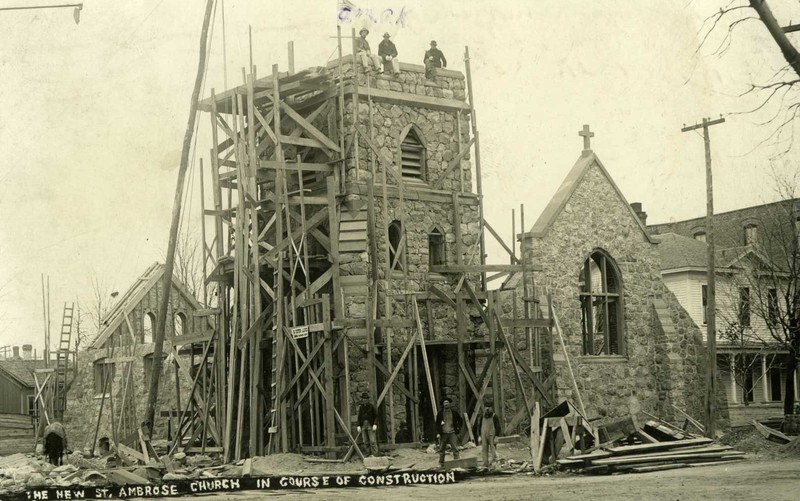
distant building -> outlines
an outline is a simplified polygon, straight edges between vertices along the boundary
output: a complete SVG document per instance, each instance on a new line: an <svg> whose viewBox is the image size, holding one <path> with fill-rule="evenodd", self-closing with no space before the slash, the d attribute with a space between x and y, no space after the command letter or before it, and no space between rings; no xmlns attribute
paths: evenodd
<svg viewBox="0 0 800 501"><path fill-rule="evenodd" d="M37 421L40 407L36 399L37 390L36 386L35 371L46 368L44 359L36 360L32 357L32 345L23 345L21 357L19 347L13 346L13 356L5 359L0 359L0 455L5 455L21 452L29 452L33 450L34 438L34 425ZM38 377L40 388L47 376L39 373Z"/></svg>
<svg viewBox="0 0 800 501"><path fill-rule="evenodd" d="M716 303L716 323L719 370L729 406L732 425L745 424L755 418L783 414L787 372L785 366L787 351L781 348L770 332L769 322L775 323L783 308L781 297L789 278L788 270L797 250L798 221L797 200L789 200L716 214L714 220ZM664 281L702 331L705 341L707 314L707 233L705 217L648 226L648 230L660 244L658 248L661 259L661 272ZM764 268L774 270L769 278L755 271ZM795 399L799 397L797 376L795 372Z"/></svg>
<svg viewBox="0 0 800 501"><path fill-rule="evenodd" d="M14 414L27 416L36 414L35 396L36 392L34 377L35 369L45 369L45 360L32 360L31 345L24 345L21 357L19 353L19 347L14 347L13 356L8 359L0 359L0 414Z"/></svg>
<svg viewBox="0 0 800 501"><path fill-rule="evenodd" d="M149 267L119 299L103 321L103 327L85 352L79 353L78 374L70 390L65 423L75 446L89 445L94 438L95 426L103 406L99 437L115 438L128 445L138 442L137 429L144 419L152 370L156 319L163 290L164 265L156 263ZM200 316L208 313L185 286L173 276L168 307L162 356L163 360L155 427L155 435L165 438L179 411L178 402L186 406L197 368L192 366L191 353L202 349L202 344L211 337L213 323L208 316Z"/></svg>

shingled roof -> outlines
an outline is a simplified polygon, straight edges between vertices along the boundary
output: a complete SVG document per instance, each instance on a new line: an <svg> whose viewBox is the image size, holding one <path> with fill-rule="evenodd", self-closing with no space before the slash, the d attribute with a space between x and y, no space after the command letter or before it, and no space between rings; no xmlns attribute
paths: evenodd
<svg viewBox="0 0 800 501"><path fill-rule="evenodd" d="M35 385L33 373L37 369L46 369L45 360L5 359L7 360L0 360L0 372L6 375L17 382L26 387L33 388Z"/></svg>
<svg viewBox="0 0 800 501"><path fill-rule="evenodd" d="M666 233L653 236L654 240L659 241L658 249L661 260L661 269L665 271L670 270L688 268L705 268L707 264L707 246L705 242L673 233Z"/></svg>
<svg viewBox="0 0 800 501"><path fill-rule="evenodd" d="M661 271L680 270L689 268L707 270L708 257L707 252L708 247L705 242L674 233L664 233L653 235L653 239L659 243L658 249L661 260ZM737 268L743 259L747 258L760 260L766 263L766 257L756 249L751 246L741 246L721 249L717 249L715 253L715 266L716 270Z"/></svg>

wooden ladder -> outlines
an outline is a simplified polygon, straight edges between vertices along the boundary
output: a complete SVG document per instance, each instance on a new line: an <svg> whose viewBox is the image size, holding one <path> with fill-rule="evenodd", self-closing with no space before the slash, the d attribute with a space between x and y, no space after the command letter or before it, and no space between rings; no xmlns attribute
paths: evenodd
<svg viewBox="0 0 800 501"><path fill-rule="evenodd" d="M55 391L55 419L59 420L63 418L63 414L66 407L66 375L69 363L69 356L74 307L74 303L68 306L65 302L63 312L59 346L57 353Z"/></svg>

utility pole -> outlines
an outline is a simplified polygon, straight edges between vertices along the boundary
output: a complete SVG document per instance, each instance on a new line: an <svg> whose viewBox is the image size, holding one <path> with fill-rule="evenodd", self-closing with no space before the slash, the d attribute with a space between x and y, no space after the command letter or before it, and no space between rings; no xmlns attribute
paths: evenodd
<svg viewBox="0 0 800 501"><path fill-rule="evenodd" d="M707 352L705 409L705 435L710 438L715 438L717 410L716 399L716 348L715 313L716 309L715 290L715 252L713 226L713 191L709 126L725 123L725 119L720 117L717 121L703 118L702 123L683 127L680 131L687 132L702 128L704 141L706 172L707 212L706 219L707 269Z"/></svg>
<svg viewBox="0 0 800 501"><path fill-rule="evenodd" d="M184 138L173 207L171 225L163 278L163 292L160 298L155 333L152 370L145 419L149 428L147 432L150 437L155 426L155 409L158 398L158 390L162 366L162 356L170 294L172 287L172 279L180 218L183 191L197 111L197 105L203 79L205 73L207 41L210 21L214 0L207 0L206 5L200 40L200 53L197 74L191 100L189 117Z"/></svg>

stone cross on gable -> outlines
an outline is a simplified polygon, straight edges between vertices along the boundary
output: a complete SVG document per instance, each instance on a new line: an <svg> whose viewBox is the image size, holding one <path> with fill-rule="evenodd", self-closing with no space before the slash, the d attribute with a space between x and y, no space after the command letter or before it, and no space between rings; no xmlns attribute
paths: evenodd
<svg viewBox="0 0 800 501"><path fill-rule="evenodd" d="M579 136L583 137L584 145L584 152L588 152L591 151L590 143L590 139L595 136L594 132L591 132L589 125L584 124L582 130L578 132Z"/></svg>

